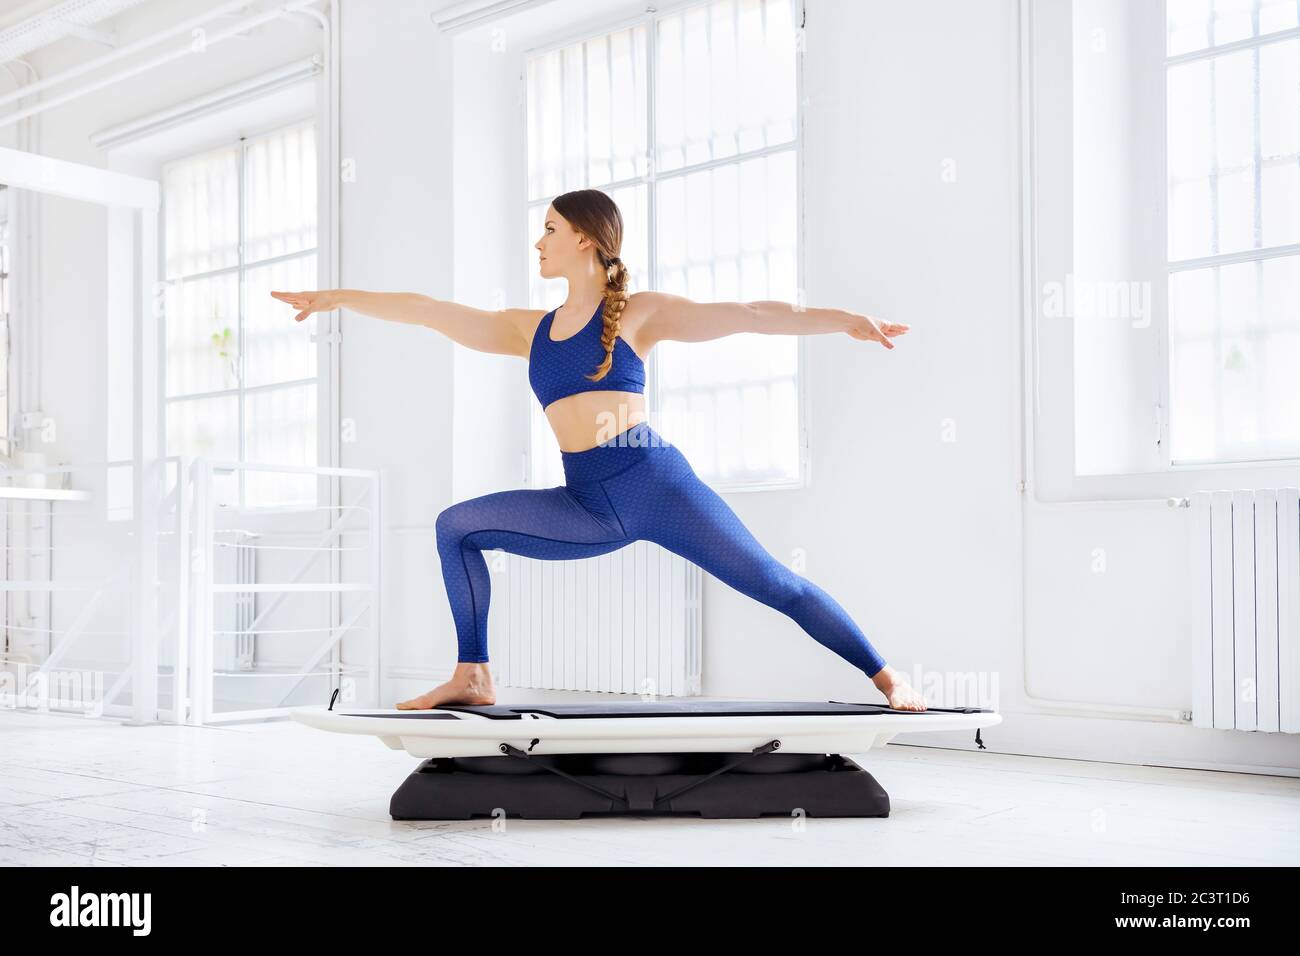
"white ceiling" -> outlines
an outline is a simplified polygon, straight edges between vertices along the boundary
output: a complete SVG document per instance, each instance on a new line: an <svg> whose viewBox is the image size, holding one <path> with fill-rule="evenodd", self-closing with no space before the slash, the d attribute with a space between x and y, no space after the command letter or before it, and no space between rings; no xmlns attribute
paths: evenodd
<svg viewBox="0 0 1300 956"><path fill-rule="evenodd" d="M92 28L124 10L151 0L0 0L0 63L8 62L70 35Z"/></svg>
<svg viewBox="0 0 1300 956"><path fill-rule="evenodd" d="M63 1L61 0L0 0L0 29L29 18Z"/></svg>

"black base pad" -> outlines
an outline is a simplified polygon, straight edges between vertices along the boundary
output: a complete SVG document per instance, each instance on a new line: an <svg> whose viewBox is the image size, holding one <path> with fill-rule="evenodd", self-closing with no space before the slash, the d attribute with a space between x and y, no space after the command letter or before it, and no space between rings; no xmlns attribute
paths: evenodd
<svg viewBox="0 0 1300 956"><path fill-rule="evenodd" d="M766 815L824 817L888 817L890 808L888 795L869 772L842 755L765 753L751 756L735 767L704 780L710 773L745 755L730 753L574 754L519 757L430 758L421 763L391 797L390 814L394 820L467 820L472 818L577 819L586 816L621 815L690 815L706 818L754 818ZM557 774L558 769L581 783ZM592 785L614 797L591 790Z"/></svg>

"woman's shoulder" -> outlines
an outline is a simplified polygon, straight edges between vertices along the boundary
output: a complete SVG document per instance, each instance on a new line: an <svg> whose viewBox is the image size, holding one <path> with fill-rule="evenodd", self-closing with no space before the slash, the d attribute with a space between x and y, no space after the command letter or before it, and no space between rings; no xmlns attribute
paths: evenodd
<svg viewBox="0 0 1300 956"><path fill-rule="evenodd" d="M545 319L556 310L526 309L510 309L505 311L509 313L512 322L528 342L532 342Z"/></svg>
<svg viewBox="0 0 1300 956"><path fill-rule="evenodd" d="M630 295L621 314L619 328L619 335L643 360L646 356L650 347L644 345L642 332L648 319L655 309L658 293L642 291Z"/></svg>

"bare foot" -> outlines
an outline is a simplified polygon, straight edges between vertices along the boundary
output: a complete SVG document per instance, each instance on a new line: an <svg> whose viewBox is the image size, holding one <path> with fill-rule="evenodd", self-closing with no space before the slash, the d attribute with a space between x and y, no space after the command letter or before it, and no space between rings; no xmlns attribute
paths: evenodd
<svg viewBox="0 0 1300 956"><path fill-rule="evenodd" d="M886 696L891 709L902 710L925 711L927 707L923 696L912 688L902 676L890 666L887 665L872 678L874 685Z"/></svg>
<svg viewBox="0 0 1300 956"><path fill-rule="evenodd" d="M496 702L495 690L488 664L484 663L458 663L450 680L418 697L399 702L396 709L429 709L448 704L475 705L490 705Z"/></svg>

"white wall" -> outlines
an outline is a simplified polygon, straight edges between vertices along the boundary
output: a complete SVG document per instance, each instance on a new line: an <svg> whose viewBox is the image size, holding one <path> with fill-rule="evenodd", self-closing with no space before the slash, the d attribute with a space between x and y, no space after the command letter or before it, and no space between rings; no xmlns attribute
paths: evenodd
<svg viewBox="0 0 1300 956"><path fill-rule="evenodd" d="M523 64L516 31L491 24L457 35L452 45L454 63L452 147L454 154L455 300L478 308L495 309L527 306L529 261L525 210L526 192L520 159L526 147L520 73ZM525 484L523 457L528 435L527 365L525 358L484 353L453 345L455 368L453 392L453 495L457 501Z"/></svg>
<svg viewBox="0 0 1300 956"><path fill-rule="evenodd" d="M805 63L805 257L808 302L872 314L912 326L895 351L826 335L809 340L813 488L792 494L770 493L740 502L746 519L778 555L800 546L809 554L807 574L839 599L898 670L1003 673L1014 649L1016 528L1013 344L1017 309L1016 42L1013 2L809 2ZM783 658L783 692L873 700L860 675L778 620L766 625L775 638L755 659ZM739 629L727 644L732 660L746 653ZM712 678L726 668L714 644Z"/></svg>
<svg viewBox="0 0 1300 956"><path fill-rule="evenodd" d="M379 4L346 0L342 5L342 50L341 157L355 162L356 181L343 184L341 207L341 287L423 293L439 299L455 298L454 270L459 227L454 217L452 46L429 19L429 4L412 0ZM437 513L452 502L452 456L455 364L452 343L428 329L343 313L341 420L355 424L356 441L342 446L342 466L384 468L388 538L384 558L386 577L383 616L385 670L411 675L411 682L385 692L419 693L455 663L455 639L432 538Z"/></svg>

